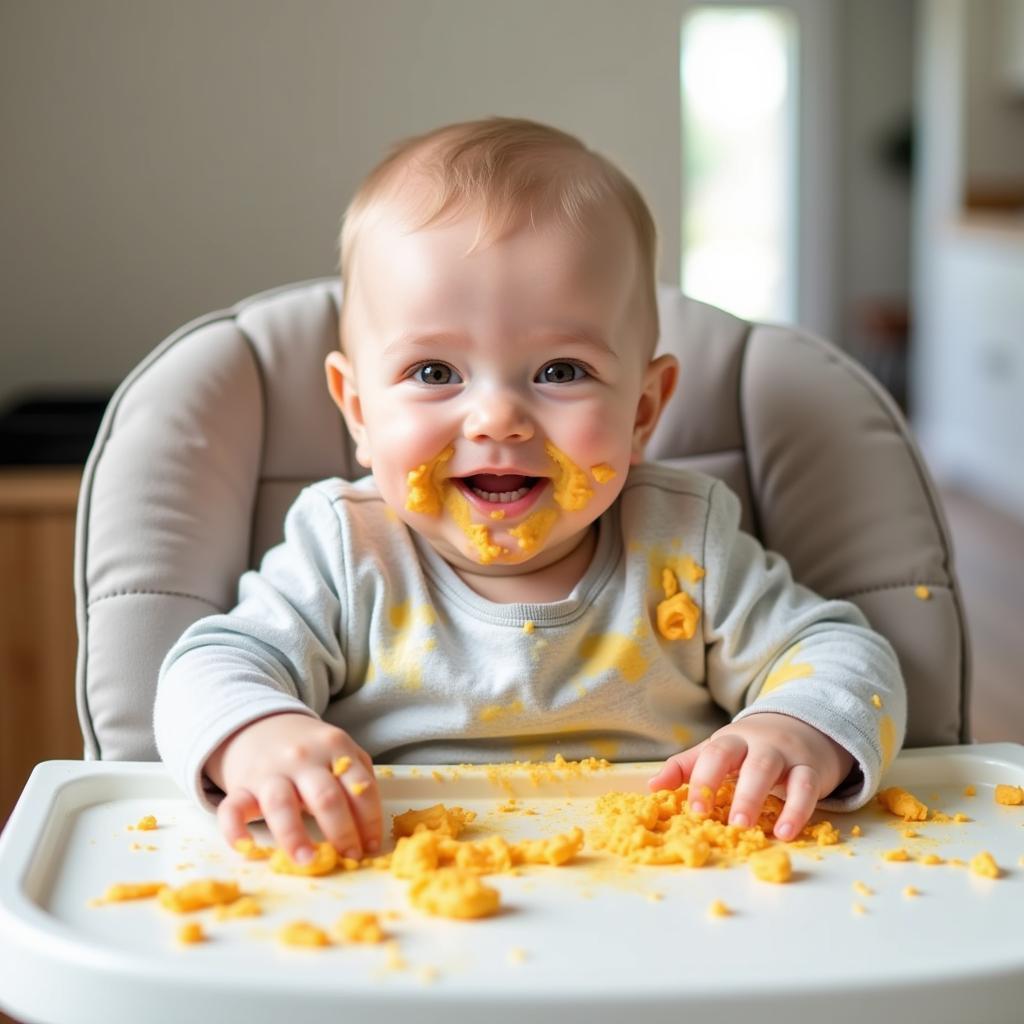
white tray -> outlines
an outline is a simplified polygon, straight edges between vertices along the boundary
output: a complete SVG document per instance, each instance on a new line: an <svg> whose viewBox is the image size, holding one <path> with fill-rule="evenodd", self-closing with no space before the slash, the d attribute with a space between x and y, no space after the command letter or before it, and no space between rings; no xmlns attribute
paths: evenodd
<svg viewBox="0 0 1024 1024"><path fill-rule="evenodd" d="M847 838L856 823L864 834L838 847L793 852L795 881L781 886L756 881L748 868L616 867L601 855L586 852L575 866L527 869L521 876L489 876L502 893L502 913L476 922L423 917L407 904L406 883L380 871L361 871L314 880L273 876L263 863L242 861L222 840L213 818L191 806L158 764L51 761L37 766L0 841L0 1007L22 1020L47 1024L311 1021L325 1019L393 1024L425 1021L552 1022L677 1022L702 1013L720 1024L801 1020L971 1022L1019 1020L1024 996L1024 807L999 807L992 798L995 783L1024 784L1024 748L1013 743L905 751L892 767L885 784L904 785L937 809L970 815L970 824L915 824L922 839L903 839L903 823L872 805L853 814L826 814ZM478 811L478 835L498 830L510 838L540 836L591 823L593 796L612 789L644 792L655 765L630 765L535 785L524 772L512 784L533 817L498 812L509 791L489 781L483 769L395 766L393 778L380 780L386 815L442 801ZM211 941L183 947L174 938L183 917L161 910L154 900L90 907L112 882L162 880L175 884L210 876L238 879L243 889L263 893L264 917L218 922L209 911L199 915ZM285 921L306 917L327 928L347 909L398 910L401 918L389 923L407 969L389 969L384 947L339 946L317 952L282 948L272 936ZM896 846L968 860L984 848L992 853L1005 875L992 881L958 867L886 862L879 854ZM146 814L156 815L161 828L147 833L127 829ZM713 920L705 912L716 899L736 912ZM855 881L866 883L875 895L854 892ZM922 892L914 899L901 893L911 883ZM255 836L270 841L263 825L254 825Z"/></svg>

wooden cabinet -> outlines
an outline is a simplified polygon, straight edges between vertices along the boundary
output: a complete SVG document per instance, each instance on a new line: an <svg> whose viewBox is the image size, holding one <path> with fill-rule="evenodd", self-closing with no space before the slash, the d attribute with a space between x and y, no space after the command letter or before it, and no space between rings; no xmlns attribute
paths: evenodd
<svg viewBox="0 0 1024 1024"><path fill-rule="evenodd" d="M77 644L73 586L73 557L76 507L82 472L77 468L14 469L0 468L0 828L5 823L33 766L41 760L82 757L83 748L75 702L75 664Z"/></svg>

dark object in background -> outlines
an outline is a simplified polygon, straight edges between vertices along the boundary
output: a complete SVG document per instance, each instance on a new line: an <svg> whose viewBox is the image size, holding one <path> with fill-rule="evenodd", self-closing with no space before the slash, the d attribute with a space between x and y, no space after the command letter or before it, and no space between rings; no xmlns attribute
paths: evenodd
<svg viewBox="0 0 1024 1024"><path fill-rule="evenodd" d="M16 466L49 465L83 465L90 451L111 393L90 393L58 396L41 394L27 395L0 411L0 465Z"/></svg>

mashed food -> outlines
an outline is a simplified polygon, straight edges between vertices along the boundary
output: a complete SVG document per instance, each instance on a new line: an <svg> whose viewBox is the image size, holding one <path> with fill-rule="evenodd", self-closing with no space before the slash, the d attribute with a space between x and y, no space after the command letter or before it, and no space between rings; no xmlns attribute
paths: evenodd
<svg viewBox="0 0 1024 1024"><path fill-rule="evenodd" d="M498 891L482 882L478 875L455 868L443 868L435 872L415 879L410 884L409 897L413 906L429 914L459 919L468 919L488 916L496 912L499 906L500 898Z"/></svg>

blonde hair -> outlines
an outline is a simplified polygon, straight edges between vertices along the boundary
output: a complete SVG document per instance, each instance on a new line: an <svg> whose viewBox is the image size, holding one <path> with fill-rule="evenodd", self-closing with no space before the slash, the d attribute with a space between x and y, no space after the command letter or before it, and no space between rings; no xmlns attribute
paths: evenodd
<svg viewBox="0 0 1024 1024"><path fill-rule="evenodd" d="M359 237L384 212L396 213L410 231L421 230L476 208L482 216L468 255L484 244L498 240L529 217L531 224L549 220L586 238L589 220L610 202L619 204L629 218L640 256L640 285L646 320L644 335L648 356L653 352L659 331L656 295L657 231L652 215L639 190L619 168L566 132L524 118L493 117L448 125L395 143L381 162L368 174L345 212L340 238L340 271L347 295L351 293ZM346 309L350 304L342 304L341 342L346 348Z"/></svg>

